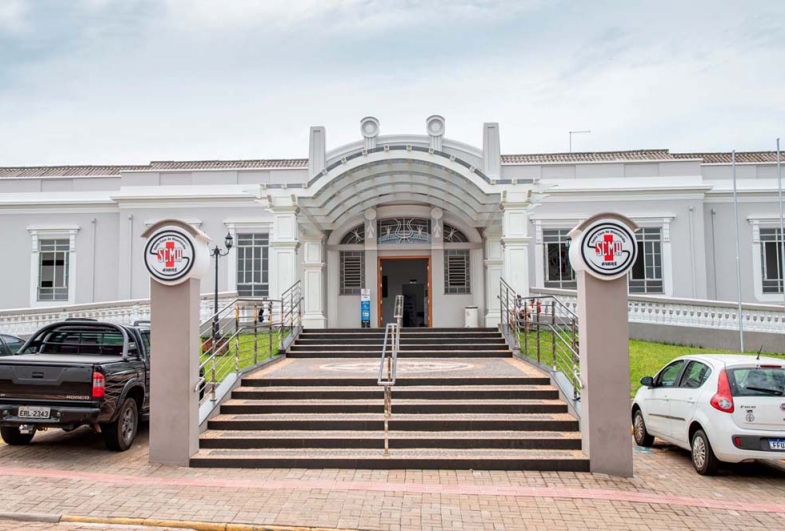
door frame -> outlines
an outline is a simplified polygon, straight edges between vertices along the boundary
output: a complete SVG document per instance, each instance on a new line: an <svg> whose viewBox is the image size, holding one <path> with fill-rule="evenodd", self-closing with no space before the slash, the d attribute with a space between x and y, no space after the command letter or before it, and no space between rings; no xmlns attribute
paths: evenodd
<svg viewBox="0 0 785 531"><path fill-rule="evenodd" d="M382 303L382 262L386 260L425 260L427 269L427 286L428 306L427 310L428 316L428 327L432 327L432 307L433 303L432 290L432 271L431 266L432 264L430 255L409 255L405 256L381 256L377 257L377 287L378 301L377 305L378 327L382 328L385 326L383 322Z"/></svg>

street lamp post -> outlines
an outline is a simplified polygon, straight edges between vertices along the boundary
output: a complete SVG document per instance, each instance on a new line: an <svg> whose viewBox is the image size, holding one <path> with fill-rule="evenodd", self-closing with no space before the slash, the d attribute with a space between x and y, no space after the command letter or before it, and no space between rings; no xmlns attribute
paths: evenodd
<svg viewBox="0 0 785 531"><path fill-rule="evenodd" d="M213 335L213 344L217 341L219 333L219 320L218 316L219 308L218 286L219 274L219 269L218 265L220 256L221 257L228 255L233 245L233 238L230 232L226 234L225 241L226 252L222 252L217 244L210 253L215 258L215 278L214 301Z"/></svg>

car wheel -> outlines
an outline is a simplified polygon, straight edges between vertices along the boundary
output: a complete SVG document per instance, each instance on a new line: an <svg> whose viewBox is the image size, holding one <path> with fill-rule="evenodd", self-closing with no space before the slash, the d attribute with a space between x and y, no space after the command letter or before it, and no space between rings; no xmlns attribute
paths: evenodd
<svg viewBox="0 0 785 531"><path fill-rule="evenodd" d="M0 436L6 444L14 446L29 445L35 434L35 430L32 431L26 434L21 433L17 427L2 427L0 430Z"/></svg>
<svg viewBox="0 0 785 531"><path fill-rule="evenodd" d="M114 451L125 451L131 447L136 436L139 422L138 408L135 399L129 398L123 402L118 415L117 420L111 423L101 424L102 431L107 448Z"/></svg>
<svg viewBox="0 0 785 531"><path fill-rule="evenodd" d="M645 424L641 410L636 410L633 421L634 439L637 445L643 447L651 447L654 442L654 436L650 435L647 430Z"/></svg>
<svg viewBox="0 0 785 531"><path fill-rule="evenodd" d="M703 430L698 430L692 435L691 446L691 452L693 465L698 474L710 476L716 474L719 466L719 461L714 454L708 438Z"/></svg>

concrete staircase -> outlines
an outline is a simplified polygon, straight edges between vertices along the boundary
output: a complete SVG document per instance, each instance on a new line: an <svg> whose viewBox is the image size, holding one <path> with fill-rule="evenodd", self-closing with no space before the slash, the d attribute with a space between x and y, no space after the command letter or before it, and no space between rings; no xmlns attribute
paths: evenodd
<svg viewBox="0 0 785 531"><path fill-rule="evenodd" d="M355 359L380 357L383 331L367 330L305 330L287 355L292 377L275 370L261 377L251 375L243 379L200 438L200 451L190 460L193 467L435 469L540 470L588 471L588 460L582 452L578 421L571 415L548 376L532 371L510 372L512 354L497 330L404 329L402 333L398 380L393 392L388 455L384 453L383 391L376 383L376 374L313 374L321 361L370 366L375 362ZM469 364L471 371L418 373L402 371L406 362L438 365L456 358ZM297 363L310 365L299 374L296 369Z"/></svg>

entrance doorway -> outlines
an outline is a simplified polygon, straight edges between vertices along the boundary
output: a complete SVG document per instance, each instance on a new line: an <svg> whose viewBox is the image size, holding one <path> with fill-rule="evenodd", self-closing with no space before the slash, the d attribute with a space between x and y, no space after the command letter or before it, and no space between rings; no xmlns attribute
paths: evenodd
<svg viewBox="0 0 785 531"><path fill-rule="evenodd" d="M396 295L404 295L403 318L402 323L404 327L431 327L431 300L430 257L384 257L379 259L379 270L378 274L379 282L379 326L383 327L387 323L393 322L394 304Z"/></svg>

